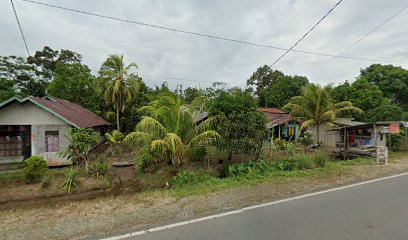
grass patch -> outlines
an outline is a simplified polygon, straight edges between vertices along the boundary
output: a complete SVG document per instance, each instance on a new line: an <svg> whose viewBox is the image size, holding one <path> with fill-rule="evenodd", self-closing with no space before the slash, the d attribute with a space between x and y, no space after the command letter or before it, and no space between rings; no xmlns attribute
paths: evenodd
<svg viewBox="0 0 408 240"><path fill-rule="evenodd" d="M202 194L244 185L253 185L266 182L289 182L300 178L319 179L325 179L332 178L338 175L350 173L352 170L349 165L356 165L370 163L367 161L363 161L360 159L355 160L350 160L348 164L345 164L341 162L327 162L325 166L307 170L295 170L291 171L283 170L272 170L261 172L256 171L244 173L224 178L219 178L206 174L189 173L188 176L195 180L189 182L186 176L180 177L184 179L183 184L175 184L173 188L169 190L171 194L178 198L191 195Z"/></svg>

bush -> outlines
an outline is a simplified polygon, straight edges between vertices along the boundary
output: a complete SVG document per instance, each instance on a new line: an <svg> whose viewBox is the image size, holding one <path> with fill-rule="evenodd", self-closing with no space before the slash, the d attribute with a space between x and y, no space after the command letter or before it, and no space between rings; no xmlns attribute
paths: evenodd
<svg viewBox="0 0 408 240"><path fill-rule="evenodd" d="M139 171L144 173L145 172L146 172L147 165L153 161L153 157L150 151L150 149L149 145L145 144L142 148L140 156L138 160Z"/></svg>
<svg viewBox="0 0 408 240"><path fill-rule="evenodd" d="M115 145L111 145L105 152L105 155L108 157L113 157L117 156L122 153L122 149L120 148L118 144L113 144Z"/></svg>
<svg viewBox="0 0 408 240"><path fill-rule="evenodd" d="M315 168L314 157L313 155L301 154L296 154L290 158L290 161L294 163L296 169L302 170L311 169Z"/></svg>
<svg viewBox="0 0 408 240"><path fill-rule="evenodd" d="M329 159L329 157L326 153L322 152L318 152L314 154L314 162L317 167L325 167L326 163Z"/></svg>
<svg viewBox="0 0 408 240"><path fill-rule="evenodd" d="M64 174L65 175L65 179L61 185L60 187L60 191L69 192L70 192L74 189L78 188L80 184L79 177L80 172L76 169L71 167L72 168L67 169Z"/></svg>
<svg viewBox="0 0 408 240"><path fill-rule="evenodd" d="M181 170L177 175L173 177L173 184L176 186L183 186L193 184L197 182L198 179L197 174L191 171Z"/></svg>
<svg viewBox="0 0 408 240"><path fill-rule="evenodd" d="M228 165L224 168L224 176L228 177L241 175L252 174L258 174L263 173L274 170L274 166L270 164L263 160L258 160L260 161L251 161L247 163L236 164L232 164Z"/></svg>
<svg viewBox="0 0 408 240"><path fill-rule="evenodd" d="M102 156L97 159L97 161L90 165L90 172L93 177L97 179L105 179L108 177L109 173L109 165L105 157Z"/></svg>
<svg viewBox="0 0 408 240"><path fill-rule="evenodd" d="M203 146L194 146L189 149L189 159L192 161L203 161L205 157L207 154L207 149Z"/></svg>
<svg viewBox="0 0 408 240"><path fill-rule="evenodd" d="M23 161L22 165L23 167L23 172L26 183L32 183L40 179L47 174L48 170L48 167L46 161L41 157L37 156L33 156Z"/></svg>
<svg viewBox="0 0 408 240"><path fill-rule="evenodd" d="M272 165L275 170L282 171L293 171L295 169L295 165L293 161L286 159L276 159L272 164Z"/></svg>

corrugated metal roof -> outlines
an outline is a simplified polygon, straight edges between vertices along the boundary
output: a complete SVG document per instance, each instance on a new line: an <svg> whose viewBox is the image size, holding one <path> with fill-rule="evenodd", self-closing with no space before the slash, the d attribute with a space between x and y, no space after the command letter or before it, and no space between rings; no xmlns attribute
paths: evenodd
<svg viewBox="0 0 408 240"><path fill-rule="evenodd" d="M110 125L110 123L105 120L94 113L90 111L78 104L54 97L48 97L42 98L34 97L30 96L22 99L14 98L8 100L1 104L0 107L6 106L14 101L23 102L29 101L33 103L68 123L76 127L83 128L90 128L100 126Z"/></svg>

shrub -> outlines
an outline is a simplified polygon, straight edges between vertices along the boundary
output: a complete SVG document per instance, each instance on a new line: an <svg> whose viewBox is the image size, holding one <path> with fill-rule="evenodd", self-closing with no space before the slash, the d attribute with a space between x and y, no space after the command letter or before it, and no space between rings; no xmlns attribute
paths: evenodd
<svg viewBox="0 0 408 240"><path fill-rule="evenodd" d="M323 167L325 166L327 161L329 160L329 156L326 153L322 152L318 152L314 154L314 162L317 167Z"/></svg>
<svg viewBox="0 0 408 240"><path fill-rule="evenodd" d="M80 184L79 177L79 172L77 169L70 167L72 168L67 169L64 174L65 179L64 180L60 187L60 191L69 192L70 192L74 189L78 188Z"/></svg>
<svg viewBox="0 0 408 240"><path fill-rule="evenodd" d="M197 174L191 171L183 170L173 177L173 184L176 186L183 186L197 183L198 179L198 178Z"/></svg>
<svg viewBox="0 0 408 240"><path fill-rule="evenodd" d="M194 146L189 149L189 159L192 161L203 161L205 157L207 154L207 149L203 146Z"/></svg>
<svg viewBox="0 0 408 240"><path fill-rule="evenodd" d="M293 156L289 159L294 163L296 169L303 170L307 169L311 169L315 168L314 157L313 155L299 154L297 154Z"/></svg>
<svg viewBox="0 0 408 240"><path fill-rule="evenodd" d="M113 145L112 145L105 151L105 155L108 157L113 157L117 156L122 153L122 149L118 146L120 145L115 144Z"/></svg>
<svg viewBox="0 0 408 240"><path fill-rule="evenodd" d="M41 157L37 156L33 156L23 161L22 166L23 164L23 172L26 183L32 183L40 179L47 174L48 170L48 167L46 161Z"/></svg>
<svg viewBox="0 0 408 240"><path fill-rule="evenodd" d="M102 156L98 158L97 161L90 165L90 172L93 177L97 179L105 179L108 177L109 173L109 165L105 157Z"/></svg>
<svg viewBox="0 0 408 240"><path fill-rule="evenodd" d="M291 171L295 169L295 165L293 161L286 159L276 159L272 164L272 165L275 170L282 171Z"/></svg>
<svg viewBox="0 0 408 240"><path fill-rule="evenodd" d="M241 175L252 174L257 174L266 172L274 170L274 166L270 164L263 160L258 160L260 161L251 161L247 163L235 164L231 164L226 166L224 169L225 173L223 175L228 177Z"/></svg>
<svg viewBox="0 0 408 240"><path fill-rule="evenodd" d="M149 145L145 144L142 148L140 156L138 160L139 171L144 173L146 170L147 165L153 161L153 157L150 151L150 149Z"/></svg>
<svg viewBox="0 0 408 240"><path fill-rule="evenodd" d="M51 184L52 176L49 174L48 174L44 176L41 183L41 188L43 189L47 189Z"/></svg>

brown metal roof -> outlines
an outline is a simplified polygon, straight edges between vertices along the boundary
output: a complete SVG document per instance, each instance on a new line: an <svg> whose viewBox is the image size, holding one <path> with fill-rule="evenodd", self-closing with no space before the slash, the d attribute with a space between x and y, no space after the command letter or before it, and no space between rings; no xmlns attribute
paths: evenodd
<svg viewBox="0 0 408 240"><path fill-rule="evenodd" d="M40 98L36 97L28 97L33 101L37 103L47 109L51 110L51 112L67 120L72 123L81 128L90 128L99 126L110 125L110 123L105 120L94 113L85 108L80 105L66 100L53 97Z"/></svg>
<svg viewBox="0 0 408 240"><path fill-rule="evenodd" d="M54 97L48 97L40 98L30 96L22 99L15 97L9 99L0 104L0 109L14 102L24 103L28 101L33 103L39 107L58 117L59 118L75 127L80 128L93 128L93 127L110 125L110 123L106 121L102 118L78 104Z"/></svg>

